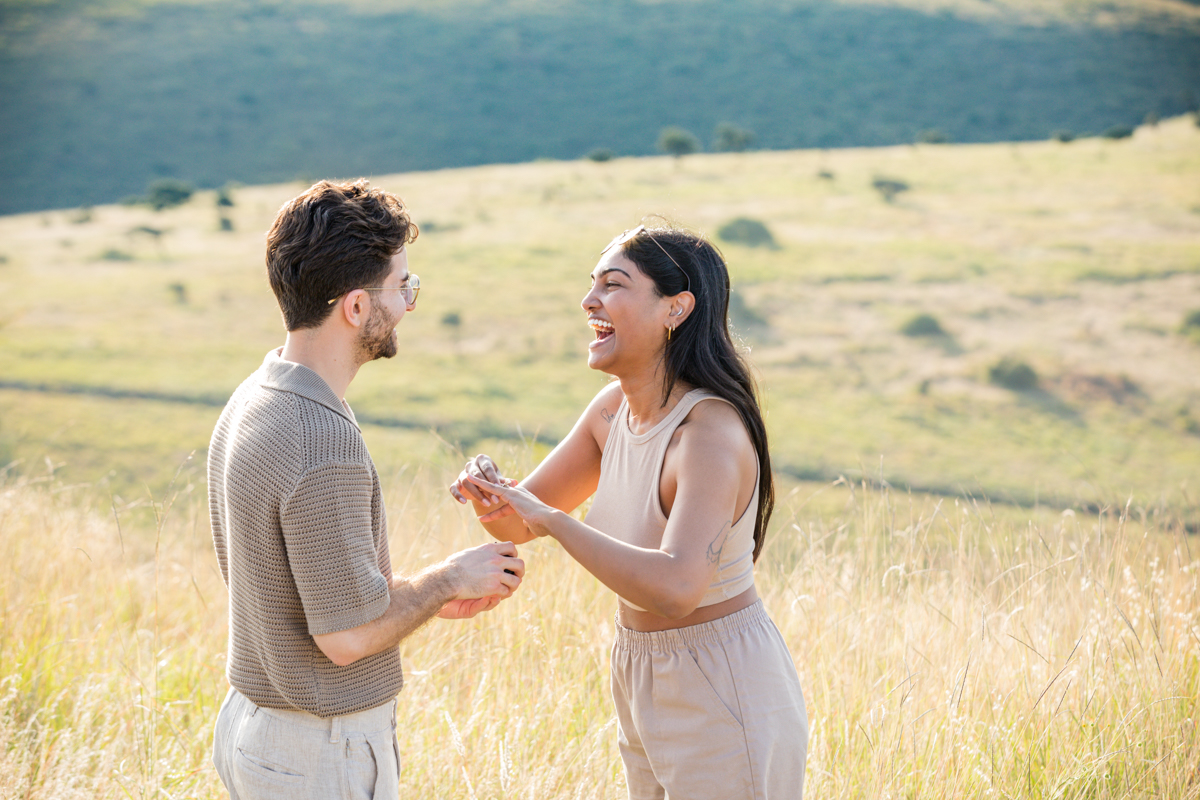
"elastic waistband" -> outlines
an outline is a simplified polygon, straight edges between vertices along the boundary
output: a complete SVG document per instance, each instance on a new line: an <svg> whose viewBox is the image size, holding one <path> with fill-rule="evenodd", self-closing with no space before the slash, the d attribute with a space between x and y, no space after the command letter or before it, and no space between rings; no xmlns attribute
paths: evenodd
<svg viewBox="0 0 1200 800"><path fill-rule="evenodd" d="M693 644L712 643L727 640L747 629L765 622L770 623L770 619L760 599L750 606L718 619L692 626L653 632L636 631L623 626L617 621L614 648L635 653L668 652Z"/></svg>
<svg viewBox="0 0 1200 800"><path fill-rule="evenodd" d="M343 733L357 733L368 734L390 730L394 727L396 717L397 701L394 699L376 707L345 715L324 718L296 709L279 709L260 706L245 698L254 709L253 713L264 713L293 725L330 732L332 742L338 741Z"/></svg>

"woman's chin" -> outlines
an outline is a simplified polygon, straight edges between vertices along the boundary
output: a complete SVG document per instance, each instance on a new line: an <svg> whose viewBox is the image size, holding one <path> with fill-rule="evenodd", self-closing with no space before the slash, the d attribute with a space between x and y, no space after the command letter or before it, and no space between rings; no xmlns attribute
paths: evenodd
<svg viewBox="0 0 1200 800"><path fill-rule="evenodd" d="M588 365L590 369L604 370L606 364L612 360L613 354L612 340L614 336L611 334L603 339L597 339L590 343L588 349Z"/></svg>

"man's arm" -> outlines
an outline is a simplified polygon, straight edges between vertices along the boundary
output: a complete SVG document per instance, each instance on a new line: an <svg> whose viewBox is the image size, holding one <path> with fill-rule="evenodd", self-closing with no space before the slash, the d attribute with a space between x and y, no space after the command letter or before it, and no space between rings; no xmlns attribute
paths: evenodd
<svg viewBox="0 0 1200 800"><path fill-rule="evenodd" d="M377 619L351 629L313 636L315 643L329 659L339 666L346 666L364 658L395 647L440 611L451 601L494 597L507 598L518 588L524 573L524 563L517 555L516 546L509 542L490 543L459 552L442 562L411 576L392 576L388 609Z"/></svg>

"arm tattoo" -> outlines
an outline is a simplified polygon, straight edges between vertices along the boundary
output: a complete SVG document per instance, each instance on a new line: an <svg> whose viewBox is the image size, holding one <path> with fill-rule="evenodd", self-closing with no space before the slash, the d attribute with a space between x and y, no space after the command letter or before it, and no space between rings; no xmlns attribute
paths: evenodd
<svg viewBox="0 0 1200 800"><path fill-rule="evenodd" d="M714 539L707 548L706 557L710 564L714 564L719 563L728 533L732 526L732 519L724 524Z"/></svg>
<svg viewBox="0 0 1200 800"><path fill-rule="evenodd" d="M607 408L603 408L600 410L600 414L606 423L611 424L614 419L615 419L615 415L608 412Z"/></svg>

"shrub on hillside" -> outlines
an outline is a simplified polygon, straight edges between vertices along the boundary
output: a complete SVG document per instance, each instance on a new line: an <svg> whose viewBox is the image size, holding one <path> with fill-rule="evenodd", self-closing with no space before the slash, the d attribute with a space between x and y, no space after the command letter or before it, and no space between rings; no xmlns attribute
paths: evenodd
<svg viewBox="0 0 1200 800"><path fill-rule="evenodd" d="M753 142L754 135L752 131L740 127L730 122L722 122L715 127L713 149L720 152L742 152Z"/></svg>
<svg viewBox="0 0 1200 800"><path fill-rule="evenodd" d="M440 320L441 325L448 331L457 353L461 340L463 325L463 318L461 312L457 310L452 310L443 314Z"/></svg>
<svg viewBox="0 0 1200 800"><path fill-rule="evenodd" d="M1180 331L1184 334L1200 341L1200 309L1194 309L1186 314L1181 325Z"/></svg>
<svg viewBox="0 0 1200 800"><path fill-rule="evenodd" d="M1103 132L1102 136L1107 139L1114 140L1118 140L1131 137L1135 131L1131 126L1125 125L1116 125L1109 128Z"/></svg>
<svg viewBox="0 0 1200 800"><path fill-rule="evenodd" d="M191 198L194 190L190 184L175 179L168 178L158 180L150 184L148 191L147 202L156 211L184 204Z"/></svg>
<svg viewBox="0 0 1200 800"><path fill-rule="evenodd" d="M678 127L670 126L661 131L657 141L657 145L659 150L679 158L685 155L697 152L700 148L700 143L697 137L688 131Z"/></svg>
<svg viewBox="0 0 1200 800"><path fill-rule="evenodd" d="M1026 363L1015 358L1006 356L990 366L988 370L988 379L990 383L1015 391L1028 391L1037 387L1039 379L1033 368Z"/></svg>
<svg viewBox="0 0 1200 800"><path fill-rule="evenodd" d="M729 221L718 228L717 235L722 241L754 247L766 247L775 250L778 246L773 236L764 223L755 219L744 217L739 217Z"/></svg>
<svg viewBox="0 0 1200 800"><path fill-rule="evenodd" d="M605 148L596 148L587 153L586 158L594 162L600 163L609 161L615 157L615 153L611 149Z"/></svg>
<svg viewBox="0 0 1200 800"><path fill-rule="evenodd" d="M227 185L227 186L220 188L217 192L215 201L217 206L222 208L227 207L232 207L235 205L232 194L232 188Z"/></svg>
<svg viewBox="0 0 1200 800"><path fill-rule="evenodd" d="M876 176L872 182L872 187L878 191L886 203L892 203L897 195L910 189L910 186L903 180L881 176Z"/></svg>
<svg viewBox="0 0 1200 800"><path fill-rule="evenodd" d="M1051 138L1056 141L1063 143L1068 143L1072 141L1076 138L1074 132L1066 129L1058 129L1051 134Z"/></svg>
<svg viewBox="0 0 1200 800"><path fill-rule="evenodd" d="M910 318L901 326L900 331L904 335L912 337L922 337L945 336L946 332L936 317L927 313L918 313Z"/></svg>

